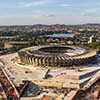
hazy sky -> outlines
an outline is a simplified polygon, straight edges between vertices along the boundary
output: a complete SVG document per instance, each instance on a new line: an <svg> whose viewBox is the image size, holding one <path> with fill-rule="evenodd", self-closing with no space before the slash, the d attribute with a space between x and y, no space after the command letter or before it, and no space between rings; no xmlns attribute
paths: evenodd
<svg viewBox="0 0 100 100"><path fill-rule="evenodd" d="M0 25L15 25L22 24L20 25L27 24L74 24L91 23L100 23L100 0L0 0Z"/></svg>

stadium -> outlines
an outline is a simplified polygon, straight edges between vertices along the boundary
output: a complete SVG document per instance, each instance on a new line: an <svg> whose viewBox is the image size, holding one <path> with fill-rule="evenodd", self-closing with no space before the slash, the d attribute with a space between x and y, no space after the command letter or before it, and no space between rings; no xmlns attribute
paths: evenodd
<svg viewBox="0 0 100 100"><path fill-rule="evenodd" d="M92 64L92 60L93 62L95 58L97 53L96 50L92 50L88 48L78 47L74 46L58 45L46 45L42 46L36 46L28 48L23 49L18 52L20 59L23 64L27 64L37 66L44 66L59 67L64 67L78 65L87 64L91 62Z"/></svg>

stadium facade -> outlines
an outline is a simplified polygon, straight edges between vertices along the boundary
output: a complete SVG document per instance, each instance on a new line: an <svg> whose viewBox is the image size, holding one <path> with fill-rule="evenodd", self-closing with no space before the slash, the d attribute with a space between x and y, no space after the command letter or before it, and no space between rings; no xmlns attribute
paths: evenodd
<svg viewBox="0 0 100 100"><path fill-rule="evenodd" d="M39 66L45 66L60 67L64 67L78 65L90 63L95 59L97 53L96 50L93 50L85 48L72 46L60 45L47 45L43 46L36 46L28 48L23 49L18 52L20 58L22 63L24 64L28 64L36 66L36 65Z"/></svg>

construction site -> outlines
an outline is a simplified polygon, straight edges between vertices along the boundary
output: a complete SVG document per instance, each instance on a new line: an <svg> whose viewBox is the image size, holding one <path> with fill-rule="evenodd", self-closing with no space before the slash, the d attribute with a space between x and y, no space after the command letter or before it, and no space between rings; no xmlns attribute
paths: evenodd
<svg viewBox="0 0 100 100"><path fill-rule="evenodd" d="M16 53L9 54L0 56L0 97L2 97L6 100L99 100L100 84L100 66L97 61L97 51L95 50L91 50L86 48L76 47L71 47L58 45L56 46L52 46L32 47L24 49L21 50Z"/></svg>

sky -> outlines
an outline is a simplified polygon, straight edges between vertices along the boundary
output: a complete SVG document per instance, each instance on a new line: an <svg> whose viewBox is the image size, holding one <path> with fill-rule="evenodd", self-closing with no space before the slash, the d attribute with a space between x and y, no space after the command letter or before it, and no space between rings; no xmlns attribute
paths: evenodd
<svg viewBox="0 0 100 100"><path fill-rule="evenodd" d="M77 24L94 23L100 23L100 0L0 0L0 25L24 25L41 24Z"/></svg>

